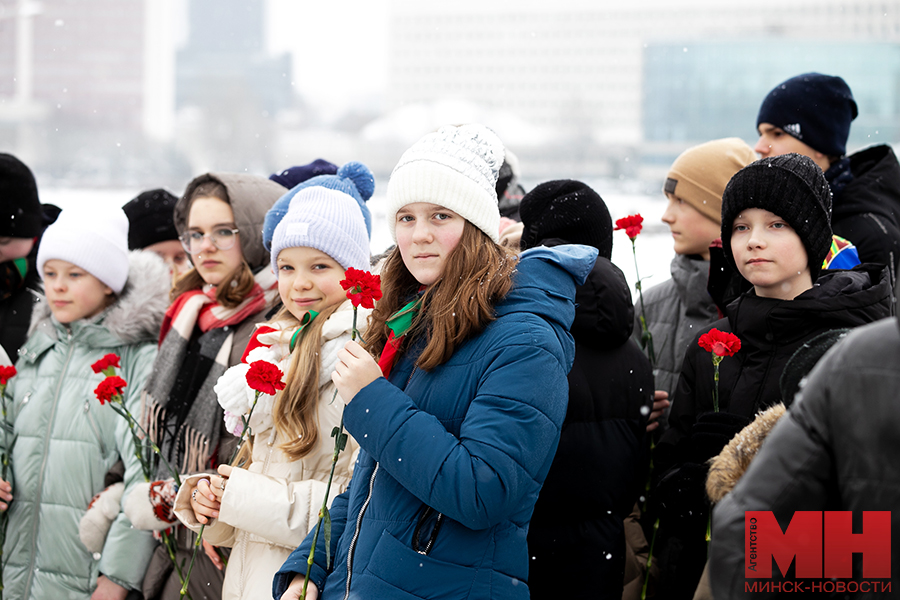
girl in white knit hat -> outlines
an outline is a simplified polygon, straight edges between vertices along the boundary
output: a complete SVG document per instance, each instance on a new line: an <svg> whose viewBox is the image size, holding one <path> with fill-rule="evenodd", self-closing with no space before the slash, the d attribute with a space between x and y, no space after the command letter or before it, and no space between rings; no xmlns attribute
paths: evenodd
<svg viewBox="0 0 900 600"><path fill-rule="evenodd" d="M333 380L344 403L344 425L361 447L350 488L332 503L332 539L318 538L306 598L383 598L528 599L526 534L533 507L555 451L567 403L567 374L575 351L568 329L574 317L574 290L593 265L597 250L581 246L538 248L516 257L498 244L500 219L495 188L505 149L495 134L483 125L447 126L426 136L403 154L391 177L387 193L389 225L398 245L386 260L381 278L384 295L371 317L365 345L351 341L339 352ZM275 598L297 598L304 583L313 535L308 536L282 567L274 581Z"/></svg>
<svg viewBox="0 0 900 600"><path fill-rule="evenodd" d="M163 261L153 253L127 251L128 221L120 209L100 213L76 208L64 210L58 220L45 231L36 260L46 293L34 309L30 336L19 351L18 374L10 380L7 395L13 399L8 418L14 422L11 477L0 483L0 510L10 511L3 557L4 592L7 598L35 599L54 598L124 598L129 589L139 589L155 544L150 533L135 529L121 511L121 501L144 476L125 420L95 398L94 390L106 376L94 373L90 366L110 352L120 356L118 373L127 383L123 396L124 405L134 414L140 414L140 393L156 355L156 338L168 301L169 273ZM124 481L110 487L104 495L110 518L93 535L79 539L79 524L95 494L104 490L106 473L120 460L125 462Z"/></svg>
<svg viewBox="0 0 900 600"><path fill-rule="evenodd" d="M205 525L204 539L213 544L233 548L225 574L222 598L230 600L270 597L272 577L290 553L316 524L331 468L334 441L329 434L340 423L343 406L330 379L339 351L351 337L353 307L341 285L347 268L368 270L369 260L368 236L363 214L353 197L341 191L315 186L301 190L291 199L288 211L274 230L271 255L283 307L273 320L257 328L241 364L228 369L214 387L230 428L240 424L256 396L245 380L251 363L260 360L275 364L285 373L285 389L273 395L261 395L249 422L252 434L232 465L220 465L215 473L195 475L184 481L176 499L176 516L195 532ZM349 483L357 443L351 438L339 458L330 494L331 499L344 491ZM361 331L370 310L359 308L358 320Z"/></svg>

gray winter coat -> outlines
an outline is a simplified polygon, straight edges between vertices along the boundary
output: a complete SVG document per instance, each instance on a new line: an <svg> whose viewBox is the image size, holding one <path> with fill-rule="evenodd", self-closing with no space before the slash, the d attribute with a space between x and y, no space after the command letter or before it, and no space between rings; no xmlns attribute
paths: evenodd
<svg viewBox="0 0 900 600"><path fill-rule="evenodd" d="M854 521L865 511L900 511L900 464L896 459L900 446L897 435L900 425L900 413L897 409L897 391L900 387L900 332L896 318L889 318L858 328L830 350L816 366L788 412L776 425L742 478L714 510L709 565L713 595L717 598L765 598L766 593L745 591L745 562L745 511L758 510L771 511L784 529L796 511L853 511ZM895 591L900 567L896 553L891 553L891 572ZM891 547L900 547L900 530L891 528ZM859 553L853 557L854 576L861 577L860 558ZM871 581L879 577L870 575L864 578ZM866 594L851 594L850 597L862 597Z"/></svg>
<svg viewBox="0 0 900 600"><path fill-rule="evenodd" d="M90 554L77 535L79 523L93 496L104 489L104 476L119 459L125 460L125 495L143 477L126 423L109 407L100 405L93 392L105 375L92 373L91 365L109 352L121 356L119 375L127 381L124 402L133 415L140 415L139 396L156 354L156 338L167 303L168 267L153 253L132 252L128 281L118 301L97 317L62 325L52 316L45 300L35 307L31 335L19 352L18 375L11 380L6 393L13 399L12 418L17 437L13 450L13 495L3 556L5 597L20 599L89 599L100 573L126 588L139 588L154 546L151 533L134 529L122 512L113 522L102 552Z"/></svg>
<svg viewBox="0 0 900 600"><path fill-rule="evenodd" d="M699 331L718 319L718 311L707 291L707 284L710 262L693 259L685 255L676 255L671 262L671 279L644 291L644 307L646 321L652 335L656 359L655 368L655 389L667 391L671 400L674 396L686 350ZM640 344L641 328L639 319L641 312L641 304L639 298L635 305L635 325L633 337ZM667 426L668 412L659 420L661 427Z"/></svg>

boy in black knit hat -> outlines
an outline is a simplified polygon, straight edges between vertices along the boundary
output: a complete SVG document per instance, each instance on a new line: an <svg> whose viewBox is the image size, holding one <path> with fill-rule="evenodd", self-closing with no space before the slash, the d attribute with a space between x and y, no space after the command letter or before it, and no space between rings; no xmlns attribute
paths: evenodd
<svg viewBox="0 0 900 600"><path fill-rule="evenodd" d="M884 144L873 146L846 157L846 149L851 123L858 115L858 108L848 84L841 78L817 73L804 73L784 81L771 90L762 102L757 119L758 141L754 150L764 157L772 157L794 152L811 158L824 173L833 193L832 226L838 248L847 240L855 245L861 262L875 262L891 266L893 270L900 266L900 164L890 146ZM843 263L837 262L828 267L832 268Z"/></svg>
<svg viewBox="0 0 900 600"><path fill-rule="evenodd" d="M810 158L794 153L755 161L735 174L724 191L722 206L722 244L726 258L754 287L727 306L727 316L701 331L687 350L673 403L669 426L656 449L655 464L664 474L653 496L660 502L660 532L663 548L675 537L683 548L679 556L665 563L660 585L675 592L672 597L692 598L705 563L708 504L704 489L708 461L758 412L780 402L790 404L794 398L781 398L779 381L789 358L807 341L829 330L856 327L890 315L891 289L889 271L881 265L861 265L849 271L822 271L822 263L831 246L831 193L823 172ZM740 351L720 363L718 386L718 412L713 407L714 371L711 354L698 345L699 337L713 328L736 335L741 341Z"/></svg>

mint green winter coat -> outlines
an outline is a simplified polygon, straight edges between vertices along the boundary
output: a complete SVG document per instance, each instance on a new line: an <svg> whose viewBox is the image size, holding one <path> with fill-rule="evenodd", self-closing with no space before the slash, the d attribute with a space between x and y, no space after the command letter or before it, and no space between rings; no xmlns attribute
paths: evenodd
<svg viewBox="0 0 900 600"><path fill-rule="evenodd" d="M156 356L156 338L167 303L168 269L157 256L137 251L130 254L129 280L118 300L98 317L62 325L52 317L44 299L35 308L30 336L19 352L18 373L10 382L7 392L14 402L11 416L17 436L13 451L13 497L3 555L4 597L26 600L90 598L100 573L119 585L139 589L155 543L150 532L134 529L121 511L112 524L102 552L91 554L79 540L78 526L93 496L104 489L104 476L121 457L125 463L125 495L143 476L125 420L95 398L93 391L105 375L92 373L91 365L109 352L121 356L119 375L128 382L124 400L132 414L140 416L140 393Z"/></svg>

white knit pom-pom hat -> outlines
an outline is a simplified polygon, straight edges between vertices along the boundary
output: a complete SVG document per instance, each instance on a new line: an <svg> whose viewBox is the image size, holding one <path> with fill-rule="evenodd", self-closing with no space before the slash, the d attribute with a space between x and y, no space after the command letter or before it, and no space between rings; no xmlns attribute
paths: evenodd
<svg viewBox="0 0 900 600"><path fill-rule="evenodd" d="M504 161L505 149L499 137L486 126L478 124L467 124L459 126L444 126L420 139L402 155L390 178L387 191L388 219L391 235L395 241L396 213L406 205L419 202L432 203L454 211L488 235L495 243L499 243L499 226L500 218L496 188L499 170Z"/></svg>

